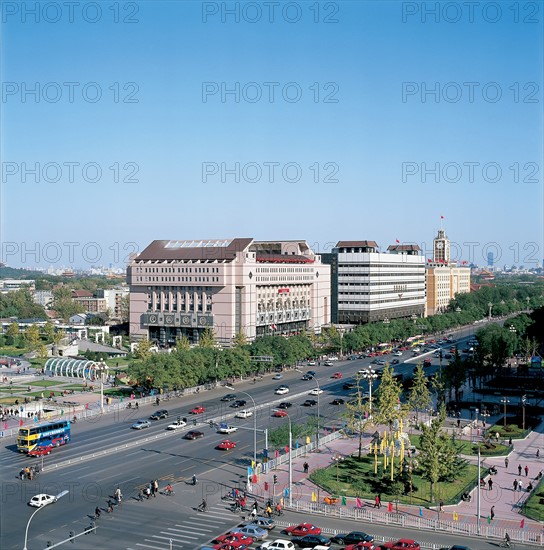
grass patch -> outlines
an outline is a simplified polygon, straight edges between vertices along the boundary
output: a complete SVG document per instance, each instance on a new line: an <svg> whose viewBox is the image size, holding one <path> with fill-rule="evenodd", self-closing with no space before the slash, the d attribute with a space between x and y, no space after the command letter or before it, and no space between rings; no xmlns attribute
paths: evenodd
<svg viewBox="0 0 544 550"><path fill-rule="evenodd" d="M56 386L60 385L61 382L57 381L43 380L38 380L36 381L32 381L31 386L47 387L52 386Z"/></svg>
<svg viewBox="0 0 544 550"><path fill-rule="evenodd" d="M104 395L123 397L129 397L133 391L132 388L118 387L114 388L112 388L104 390Z"/></svg>
<svg viewBox="0 0 544 550"><path fill-rule="evenodd" d="M522 512L524 515L532 519L540 522L544 520L544 485L541 481L531 495L525 504L523 505Z"/></svg>
<svg viewBox="0 0 544 550"><path fill-rule="evenodd" d="M376 494L381 494L382 501L395 500L399 491L399 503L412 504L426 506L433 504L430 500L430 482L422 478L418 470L414 469L411 476L411 484L406 460L404 469L402 473L395 462L394 481L390 481L390 466L384 473L383 462L383 457L378 457L378 463L377 474L374 473L374 456L367 455L361 458L349 457L337 464L314 472L310 475L310 479L335 496L359 497L373 500ZM456 471L456 478L438 483L435 488L434 501L443 500L445 504L457 503L461 494L466 490L473 487L477 481L477 466L468 464Z"/></svg>
<svg viewBox="0 0 544 550"><path fill-rule="evenodd" d="M470 442L469 440L459 439L454 441L458 454L477 456L478 452L478 444L480 447L480 453L482 457L499 456L506 456L510 451L510 447L505 445L499 444L493 441L491 444L487 445L481 442L479 444ZM419 448L420 439L420 435L412 435L410 438L412 444Z"/></svg>
<svg viewBox="0 0 544 550"><path fill-rule="evenodd" d="M504 424L505 423L493 425L487 432L491 434L499 433L499 437L505 439L511 438L514 439L522 439L525 437L528 430L522 430L521 426L514 423L509 423L514 419L507 418L507 425L505 429ZM526 428L528 425L526 422Z"/></svg>
<svg viewBox="0 0 544 550"><path fill-rule="evenodd" d="M31 350L25 347L21 348L13 345L5 345L0 347L0 355L6 355L15 356L19 358L25 353L27 353Z"/></svg>

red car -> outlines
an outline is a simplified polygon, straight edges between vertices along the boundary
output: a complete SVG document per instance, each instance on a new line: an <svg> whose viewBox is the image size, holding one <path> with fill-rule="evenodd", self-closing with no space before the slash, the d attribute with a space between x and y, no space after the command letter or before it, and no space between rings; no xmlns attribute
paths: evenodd
<svg viewBox="0 0 544 550"><path fill-rule="evenodd" d="M272 415L274 417L284 417L288 416L288 413L284 410L277 409L279 410L275 410Z"/></svg>
<svg viewBox="0 0 544 550"><path fill-rule="evenodd" d="M224 544L237 545L244 544L242 545L250 546L253 542L253 538L246 535L242 533L233 533L229 532L216 538L213 542L219 546Z"/></svg>
<svg viewBox="0 0 544 550"><path fill-rule="evenodd" d="M28 452L28 456L34 457L38 457L42 456L49 455L54 447L50 445L46 446L38 446Z"/></svg>
<svg viewBox="0 0 544 550"><path fill-rule="evenodd" d="M234 542L229 542L225 543L217 544L213 546L214 550L246 550L248 547L248 545L240 541L232 541Z"/></svg>
<svg viewBox="0 0 544 550"><path fill-rule="evenodd" d="M232 441L228 440L224 440L218 444L216 448L219 450L228 450L236 448L236 443Z"/></svg>
<svg viewBox="0 0 544 550"><path fill-rule="evenodd" d="M310 534L320 535L322 529L312 524L307 523L303 523L295 526L286 527L285 532L291 536L299 536L301 537Z"/></svg>
<svg viewBox="0 0 544 550"><path fill-rule="evenodd" d="M331 378L336 379L341 379L342 377L342 373L339 372L335 372L331 377Z"/></svg>
<svg viewBox="0 0 544 550"><path fill-rule="evenodd" d="M376 548L372 542L367 542L361 541L357 543L345 546L345 550L373 550Z"/></svg>
<svg viewBox="0 0 544 550"><path fill-rule="evenodd" d="M200 414L204 413L206 409L202 406L195 406L190 412L189 410L189 414Z"/></svg>
<svg viewBox="0 0 544 550"><path fill-rule="evenodd" d="M410 539L400 539L396 542L387 542L377 547L378 550L421 550L420 546L421 545L414 540Z"/></svg>

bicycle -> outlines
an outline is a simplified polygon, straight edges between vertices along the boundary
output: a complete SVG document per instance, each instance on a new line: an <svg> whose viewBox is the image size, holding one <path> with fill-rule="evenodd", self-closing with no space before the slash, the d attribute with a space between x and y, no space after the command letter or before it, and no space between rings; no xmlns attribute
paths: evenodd
<svg viewBox="0 0 544 550"><path fill-rule="evenodd" d="M501 548L511 548L511 549L515 548L515 546L513 542L511 541L502 540L499 546Z"/></svg>

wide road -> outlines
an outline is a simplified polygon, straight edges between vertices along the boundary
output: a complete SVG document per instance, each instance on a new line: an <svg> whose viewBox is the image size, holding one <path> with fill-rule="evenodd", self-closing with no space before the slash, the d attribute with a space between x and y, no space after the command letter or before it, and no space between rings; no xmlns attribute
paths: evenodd
<svg viewBox="0 0 544 550"><path fill-rule="evenodd" d="M142 407L140 411L124 410L72 425L72 442L44 459L45 470L36 481L22 481L16 476L21 467L30 462L26 456L18 454L12 439L0 452L2 491L2 520L0 534L0 547L5 550L22 549L26 524L33 510L27 504L32 496L39 493L57 494L66 489L68 494L36 514L29 528L28 549L44 548L48 541L55 543L66 538L71 530L79 533L89 524L96 505L103 509L119 484L125 497L123 504L110 515L104 512L98 523L98 533L77 538L75 548L166 548L173 533L177 535L174 547L195 548L232 525L233 516L220 501L220 496L233 486L244 484L248 465L253 455L253 419L232 419L236 411L220 401L220 396L230 392L223 388L200 394L163 402L159 407L169 409L171 418L154 422L151 428L139 431L129 428L136 419L148 417L155 407ZM257 423L259 429L272 429L286 422L285 418L273 418L271 414L278 401L290 401L294 405L288 410L292 422L304 422L308 415L317 415L317 409L299 406L306 398L318 399L307 394L316 386L315 380L303 381L299 372L287 371L281 381L274 381L270 375L255 384L245 382L231 392L248 391L258 404ZM326 391L320 396L319 413L328 428L342 425L337 413L343 408L329 404L334 396L348 396L342 388L345 379L371 363L370 359L334 363L334 367L307 367L316 370L320 386ZM135 498L139 489L153 479L158 479L162 488L169 481L173 483L176 494L170 497L160 495L151 502L138 502ZM240 429L229 437L218 434L206 423L212 418L216 420L225 419ZM190 420L187 429L174 433L165 431L165 426L179 415ZM205 516L196 512L195 508L204 496L215 509ZM227 438L237 442L237 449L229 451L219 451L214 448L220 441ZM187 413L195 405L204 405L207 412L197 417L197 427L192 427L192 416ZM205 433L204 439L193 441L181 439L188 429L197 429ZM276 397L274 390L280 383L289 384L290 394ZM107 455L89 460L77 461L105 449L112 450ZM185 482L195 473L200 481L195 488ZM264 435L258 432L258 452L264 448ZM338 370L343 373L344 379L334 380L329 377ZM126 449L114 448L130 442L138 444ZM70 466L65 465L69 459L74 461ZM238 398L247 399L243 394L238 393ZM414 365L404 367L412 370Z"/></svg>

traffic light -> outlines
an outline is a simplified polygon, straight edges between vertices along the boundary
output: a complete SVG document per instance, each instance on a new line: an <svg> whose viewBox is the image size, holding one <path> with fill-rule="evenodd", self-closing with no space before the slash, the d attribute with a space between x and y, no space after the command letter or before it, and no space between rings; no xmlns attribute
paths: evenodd
<svg viewBox="0 0 544 550"><path fill-rule="evenodd" d="M74 533L74 531L70 531L69 534L69 538L71 543L74 544L75 531Z"/></svg>
<svg viewBox="0 0 544 550"><path fill-rule="evenodd" d="M197 418L193 419L193 426L196 426L197 424L197 420L195 419Z"/></svg>
<svg viewBox="0 0 544 550"><path fill-rule="evenodd" d="M46 547L48 547L48 548L52 546L52 542L51 541L47 541Z"/></svg>
<svg viewBox="0 0 544 550"><path fill-rule="evenodd" d="M210 428L213 428L213 424L214 424L212 420L210 420L209 423Z"/></svg>
<svg viewBox="0 0 544 550"><path fill-rule="evenodd" d="M181 416L178 416L177 418L177 422L180 423L181 421Z"/></svg>
<svg viewBox="0 0 544 550"><path fill-rule="evenodd" d="M277 476L275 473L273 476L273 482L275 486L278 482Z"/></svg>

